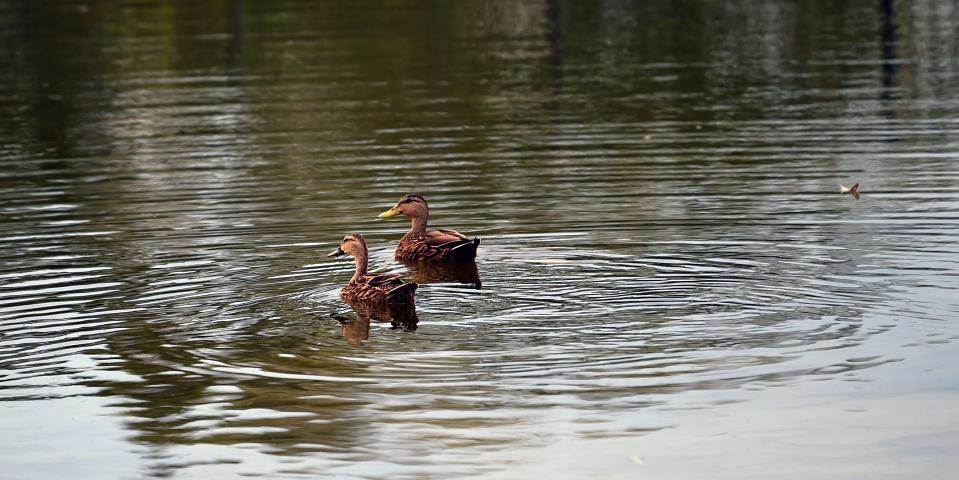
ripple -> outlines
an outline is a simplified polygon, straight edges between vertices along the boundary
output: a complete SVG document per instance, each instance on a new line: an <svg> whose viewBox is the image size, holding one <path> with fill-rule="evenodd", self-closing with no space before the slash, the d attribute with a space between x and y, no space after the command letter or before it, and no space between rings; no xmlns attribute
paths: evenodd
<svg viewBox="0 0 959 480"><path fill-rule="evenodd" d="M884 20L873 6L797 8L774 2L753 11L707 3L675 9L613 3L399 3L386 10L348 2L176 6L156 15L148 2L109 9L63 3L0 10L8 73L0 95L0 400L18 412L4 422L11 475L24 478L125 476L431 478L702 476L701 465L743 463L743 455L697 451L703 461L665 464L659 438L688 447L691 439L754 436L758 417L778 426L755 445L823 443L820 431L792 428L786 418L816 418L828 404L836 442L869 438L857 417L836 417L836 411L866 413L876 392L902 395L885 415L872 415L873 431L890 418L913 418L925 433L949 436L942 408L933 423L910 406L918 392L948 390L958 337L953 324L959 280L956 69L942 46L956 37L946 6L896 5L896 41L882 43L876 33ZM407 191L424 193L432 206L430 222L483 238L475 270L423 269L397 263L392 252L409 221L378 222L376 215ZM383 311L347 305L338 296L354 265L323 257L347 231L367 235L373 270L400 272L418 284L416 309ZM889 470L911 478L927 472L883 468L883 458L907 459L902 465L944 465L944 456L873 443L860 458L816 462L829 476ZM761 470L805 471L757 447L754 461L715 475L752 476ZM839 195L837 186L862 179L862 198ZM124 462L95 456L101 434ZM19 457L25 446L55 455L40 462Z"/></svg>

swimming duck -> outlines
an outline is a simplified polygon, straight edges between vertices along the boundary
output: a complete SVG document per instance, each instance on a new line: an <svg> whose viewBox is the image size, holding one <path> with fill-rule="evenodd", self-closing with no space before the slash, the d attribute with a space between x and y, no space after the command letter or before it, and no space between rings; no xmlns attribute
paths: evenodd
<svg viewBox="0 0 959 480"><path fill-rule="evenodd" d="M391 218L402 214L412 218L412 226L410 230L400 241L395 252L395 258L402 261L433 262L471 262L475 260L476 251L481 239L477 238L471 239L454 230L444 229L427 230L427 223L429 215L429 210L426 200L419 194L407 194L400 199L397 204L385 212L381 213L378 217L382 219Z"/></svg>
<svg viewBox="0 0 959 480"><path fill-rule="evenodd" d="M349 302L360 302L394 304L413 304L417 283L405 282L400 278L403 273L367 274L368 260L368 248L364 237L356 232L345 236L337 249L330 253L327 257L337 257L345 254L355 258L356 270L353 276L341 292L341 297Z"/></svg>

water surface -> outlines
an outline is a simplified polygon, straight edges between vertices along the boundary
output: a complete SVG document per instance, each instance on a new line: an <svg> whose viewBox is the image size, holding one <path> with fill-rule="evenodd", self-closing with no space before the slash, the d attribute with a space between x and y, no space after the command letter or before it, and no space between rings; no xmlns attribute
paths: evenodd
<svg viewBox="0 0 959 480"><path fill-rule="evenodd" d="M0 5L0 457L4 478L526 478L948 478L959 446L959 246L959 7L949 2L597 2L137 2L97 3L9 1ZM412 190L428 197L432 223L483 237L475 275L413 270L408 275L421 282L415 312L358 312L337 297L353 265L324 257L346 232L359 231L370 241L373 268L408 271L391 254L408 223L375 216ZM860 200L837 192L856 180L864 182Z"/></svg>

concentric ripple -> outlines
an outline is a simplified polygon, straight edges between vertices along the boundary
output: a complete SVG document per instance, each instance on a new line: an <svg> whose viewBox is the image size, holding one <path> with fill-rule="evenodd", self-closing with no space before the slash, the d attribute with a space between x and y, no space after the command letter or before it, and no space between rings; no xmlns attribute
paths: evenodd
<svg viewBox="0 0 959 480"><path fill-rule="evenodd" d="M806 4L571 2L147 2L130 3L7 2L0 9L0 252L0 458L6 478L505 478L665 478L688 477L809 478L926 478L955 466L955 406L959 297L959 73L954 54L958 10L942 2ZM395 262L392 248L408 226L406 220L377 221L376 215L411 190L430 200L432 224L483 238L475 270L423 268ZM402 272L420 284L415 309L355 308L338 298L354 264L326 257L345 232L367 236L373 269ZM839 186L862 180L862 198L839 194ZM837 461L837 450L862 455Z"/></svg>

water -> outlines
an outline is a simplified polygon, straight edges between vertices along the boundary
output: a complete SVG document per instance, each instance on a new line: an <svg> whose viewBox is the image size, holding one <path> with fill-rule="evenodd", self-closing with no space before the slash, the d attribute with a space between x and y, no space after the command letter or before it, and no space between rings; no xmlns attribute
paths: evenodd
<svg viewBox="0 0 959 480"><path fill-rule="evenodd" d="M3 478L526 478L944 478L959 466L959 325L959 149L959 6L949 2L766 2L750 6L719 2L243 2L164 3L148 1L111 4L13 1L0 5L0 457ZM376 215L412 190L427 196L433 223L482 237L476 272L409 272L422 284L414 312L356 312L337 297L352 264L324 257L347 231L360 231L371 243L373 269L404 270L391 256L406 221L376 221ZM858 179L864 182L860 200L837 192Z"/></svg>

